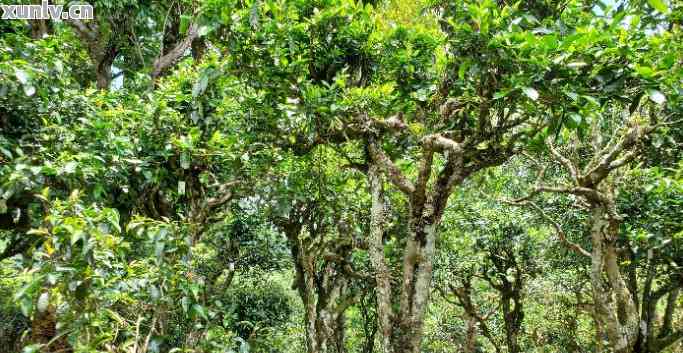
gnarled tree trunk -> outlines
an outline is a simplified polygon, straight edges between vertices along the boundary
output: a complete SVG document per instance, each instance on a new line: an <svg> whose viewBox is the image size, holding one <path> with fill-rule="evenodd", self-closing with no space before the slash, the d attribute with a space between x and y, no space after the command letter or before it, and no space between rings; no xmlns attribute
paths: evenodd
<svg viewBox="0 0 683 353"><path fill-rule="evenodd" d="M355 296L350 287L352 278L358 274L352 272L347 258L351 252L351 247L342 245L330 250L322 240L325 226L314 227L312 215L314 204L297 205L289 218L278 222L287 237L295 269L295 280L293 287L297 289L304 306L304 318L307 352L312 353L346 353L345 342L345 317L346 311L354 302ZM302 232L309 232L309 236L303 237Z"/></svg>
<svg viewBox="0 0 683 353"><path fill-rule="evenodd" d="M31 323L31 343L43 344L44 345L40 352L47 353L69 353L74 351L69 345L66 336L58 332L57 327L57 319L56 308L50 304L43 312L37 310Z"/></svg>
<svg viewBox="0 0 683 353"><path fill-rule="evenodd" d="M372 198L371 225L370 235L371 241L369 251L377 285L377 309L383 353L419 352L423 336L424 319L429 299L436 239L440 223L449 198L454 188L473 172L501 163L512 153L509 146L488 150L478 150L466 142L457 142L440 134L431 134L422 138L422 157L419 163L417 177L413 183L404 175L383 150L376 136L369 136L367 141L368 163L368 181ZM402 266L398 288L392 288L391 276L384 253L384 204L382 175L404 194L409 205L408 220L409 228L402 254ZM437 153L444 154L444 164L432 182L434 158ZM392 121L392 125L400 126L402 122Z"/></svg>
<svg viewBox="0 0 683 353"><path fill-rule="evenodd" d="M624 353L633 352L638 334L639 324L639 317L637 308L619 267L616 241L618 235L619 221L609 214L603 205L593 207L591 218L592 225L591 230L592 249L591 254L591 271L590 275L594 304L596 308L596 317L600 322L600 326L604 327L609 343L615 353Z"/></svg>
<svg viewBox="0 0 683 353"><path fill-rule="evenodd" d="M419 200L411 199L411 207L410 230L403 254L402 278L397 299L391 286L391 274L384 256L384 245L383 241L385 204L380 168L372 163L369 167L368 176L372 198L370 242L370 257L374 269L377 286L377 311L383 352L419 352L423 334L424 319L429 297L436 237L436 232L445 204L446 197L440 193L435 192L426 199ZM396 303L399 310L393 309Z"/></svg>

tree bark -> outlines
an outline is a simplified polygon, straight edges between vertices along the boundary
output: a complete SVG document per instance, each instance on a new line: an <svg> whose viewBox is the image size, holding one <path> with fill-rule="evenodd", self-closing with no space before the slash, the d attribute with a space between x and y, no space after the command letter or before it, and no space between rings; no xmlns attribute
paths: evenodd
<svg viewBox="0 0 683 353"><path fill-rule="evenodd" d="M624 166L636 158L639 145L660 125L639 123L637 114L624 122L624 127L615 132L606 144L601 141L598 126L594 127L593 149L595 153L584 166L580 166L561 154L549 140L547 144L551 156L565 168L570 177L571 185L552 186L540 184L544 169L539 174L538 183L530 195L513 201L513 203L524 203L537 194L543 192L570 194L581 198L590 212L590 235L592 247L590 253L577 244L565 241L566 245L580 254L591 258L590 278L594 309L594 316L599 336L603 331L607 339L607 346L613 353L658 352L683 337L683 330L668 335L664 338L655 339L652 324L655 314L657 300L671 289L664 287L652 292L652 282L654 278L652 254L648 256L649 273L645 281L642 298L638 299L637 276L636 269L633 265L622 270L619 250L617 243L622 217L618 214L613 181L608 178L612 172ZM564 238L560 228L556 226L561 239Z"/></svg>
<svg viewBox="0 0 683 353"><path fill-rule="evenodd" d="M69 344L66 336L62 333L58 332L57 327L57 316L56 309L52 304L43 312L36 310L31 325L31 334L30 339L32 343L44 344L45 346L41 349L41 353L70 353L74 351Z"/></svg>
<svg viewBox="0 0 683 353"><path fill-rule="evenodd" d="M360 299L359 308L363 322L364 341L362 345L361 353L374 353L375 341L378 329L377 313L370 309L376 307L373 293L370 293L370 290L364 290ZM369 287L371 290L376 288Z"/></svg>
<svg viewBox="0 0 683 353"><path fill-rule="evenodd" d="M297 206L288 219L279 222L282 229L287 237L295 269L295 280L293 287L297 289L304 306L304 318L307 353L342 353L346 352L345 343L345 316L347 308L354 302L354 297L348 286L351 280L349 274L344 272L344 259L348 254L342 250L336 253L320 256L319 252L326 250L319 248L321 244L313 242L320 234L322 226L316 231L312 231L313 220L311 216L313 204ZM301 237L302 232L310 232L309 236ZM310 225L307 230L304 225Z"/></svg>
<svg viewBox="0 0 683 353"><path fill-rule="evenodd" d="M672 333L672 328L673 314L677 305L677 301L680 293L680 287L671 291L668 296L667 301L665 312L663 320L662 328L660 332L660 337L664 337Z"/></svg>
<svg viewBox="0 0 683 353"><path fill-rule="evenodd" d="M47 34L51 34L53 31L53 29L51 21L47 19L34 19L28 21L30 26L31 32L31 38L35 40L41 39ZM42 0L35 0L31 2L36 5L40 5Z"/></svg>
<svg viewBox="0 0 683 353"><path fill-rule="evenodd" d="M94 22L86 23L76 19L72 19L67 22L76 32L85 45L94 69L96 78L96 87L99 89L108 89L112 80L111 68L113 63L119 54L119 47L121 44L116 41L111 31L102 30L101 26ZM114 26L125 26L124 23L111 24Z"/></svg>
<svg viewBox="0 0 683 353"><path fill-rule="evenodd" d="M453 187L461 183L465 176L463 172L463 153L461 145L436 133L423 138L423 157L420 163L418 176L415 184L408 180L385 153L374 137L369 137L367 148L369 159L368 176L372 197L371 259L375 273L378 289L378 318L382 339L383 352L405 352L418 353L422 342L424 319L429 298L437 230ZM384 255L383 232L383 212L382 181L380 171L400 190L405 194L409 204L408 224L410 228L402 256L402 276L399 289L392 290L389 272ZM437 151L444 152L446 156L446 163L439 173L432 188L428 191L428 185L432 170L433 155ZM391 294L399 292L397 297Z"/></svg>
<svg viewBox="0 0 683 353"><path fill-rule="evenodd" d="M93 61L96 66L96 87L99 89L107 89L110 87L112 80L112 65L118 54L118 50L115 46L111 46L106 48L103 53L99 54L95 57L93 57Z"/></svg>
<svg viewBox="0 0 683 353"><path fill-rule="evenodd" d="M508 348L508 353L518 353L521 351L519 346L518 337L521 329L522 315L521 305L518 299L512 299L516 295L512 293L503 294L502 300L502 308L505 321L506 344ZM514 300L514 306L512 305Z"/></svg>
<svg viewBox="0 0 683 353"><path fill-rule="evenodd" d="M393 301L390 280L391 275L385 260L383 239L384 203L381 179L376 166L371 165L369 169L369 175L372 198L371 236L370 257L374 268L377 285L377 299L378 325L380 329L383 352L419 352L423 333L424 317L429 297L432 272L432 263L436 233L434 224L425 225L421 222L413 221L414 227L407 242L406 248L403 256L403 278L399 302L400 308L396 314L392 309Z"/></svg>
<svg viewBox="0 0 683 353"><path fill-rule="evenodd" d="M477 319L467 314L465 315L466 327L466 332L464 346L464 353L476 353L477 336L476 331L477 333Z"/></svg>
<svg viewBox="0 0 683 353"><path fill-rule="evenodd" d="M591 254L591 279L593 298L596 309L596 316L599 321L600 326L604 327L610 346L615 353L627 353L633 351L638 333L639 325L638 313L624 279L619 268L616 245L619 225L619 221L609 216L604 206L598 205L593 208L591 218L592 225L591 232L592 249Z"/></svg>
<svg viewBox="0 0 683 353"><path fill-rule="evenodd" d="M371 197L371 221L369 250L370 258L375 274L376 288L377 316L380 335L380 345L383 353L392 353L392 308L391 287L390 280L391 274L385 261L384 252L384 240L383 242L385 217L384 192L383 184L379 168L374 164L370 164L368 171L368 175Z"/></svg>
<svg viewBox="0 0 683 353"><path fill-rule="evenodd" d="M166 71L180 60L187 50L190 49L192 44L199 35L199 27L193 23L188 27L186 36L177 42L174 47L167 52L161 52L154 62L151 74L152 81L155 81Z"/></svg>

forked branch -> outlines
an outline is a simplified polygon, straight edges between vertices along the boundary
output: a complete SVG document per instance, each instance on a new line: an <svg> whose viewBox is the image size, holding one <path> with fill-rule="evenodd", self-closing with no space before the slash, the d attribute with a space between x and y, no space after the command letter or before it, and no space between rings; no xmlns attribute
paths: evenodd
<svg viewBox="0 0 683 353"><path fill-rule="evenodd" d="M415 187L406 177L377 144L376 142L372 141L368 145L368 149L373 162L376 163L392 183L400 190L406 194L410 195L415 191Z"/></svg>
<svg viewBox="0 0 683 353"><path fill-rule="evenodd" d="M561 242L567 247L576 253L590 258L591 254L578 244L569 240L566 235L560 224L549 216L547 214L542 208L535 203L530 201L525 201L519 205L526 205L530 206L537 211L540 216L547 222L551 224L555 230Z"/></svg>

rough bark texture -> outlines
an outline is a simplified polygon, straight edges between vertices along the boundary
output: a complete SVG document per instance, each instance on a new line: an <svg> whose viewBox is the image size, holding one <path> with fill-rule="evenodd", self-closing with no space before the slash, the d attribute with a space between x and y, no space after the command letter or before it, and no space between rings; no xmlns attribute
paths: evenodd
<svg viewBox="0 0 683 353"><path fill-rule="evenodd" d="M355 302L355 294L350 287L352 278L359 275L350 268L351 247L342 243L328 246L323 239L326 228L315 221L315 202L305 204L296 206L288 219L278 220L279 225L287 237L295 269L295 279L293 286L298 292L304 305L304 318L307 352L312 353L345 353L345 311Z"/></svg>
<svg viewBox="0 0 683 353"><path fill-rule="evenodd" d="M503 293L502 300L502 308L505 321L506 342L509 353L517 353L521 351L518 340L519 335L522 327L523 315L521 300L519 291L510 290Z"/></svg>
<svg viewBox="0 0 683 353"><path fill-rule="evenodd" d="M633 351L638 332L638 316L636 307L619 268L616 246L618 227L618 220L608 219L604 207L599 206L594 208L592 215L591 239L592 243L591 262L591 280L594 304L596 308L597 316L604 328L612 349L617 353L624 353Z"/></svg>
<svg viewBox="0 0 683 353"><path fill-rule="evenodd" d="M372 197L371 258L377 282L377 306L383 352L419 352L422 338L425 312L429 298L435 245L437 230L448 198L454 185L461 181L462 155L457 143L439 136L432 136L427 141L418 181L415 186L403 176L374 141L369 142L368 149L371 159L368 175ZM396 301L392 294L390 276L383 249L383 221L384 203L380 170L407 195L410 204L409 233L403 254L402 278L398 298L398 311L391 310ZM439 176L434 189L427 195L427 185L431 172L432 158L436 148L448 149L451 153L446 166Z"/></svg>
<svg viewBox="0 0 683 353"><path fill-rule="evenodd" d="M471 316L467 315L465 317L466 325L466 329L465 340L463 349L465 353L476 353L477 343L477 319Z"/></svg>
<svg viewBox="0 0 683 353"><path fill-rule="evenodd" d="M41 19L34 20L29 20L31 31L31 39L42 39L46 35L52 33L52 27L51 23L47 20Z"/></svg>
<svg viewBox="0 0 683 353"><path fill-rule="evenodd" d="M89 56L93 66L96 79L96 85L98 89L108 89L112 80L111 68L114 61L119 54L121 45L114 36L112 30L105 30L102 26L95 22L91 22L85 23L79 20L73 19L68 21L71 26L76 32L86 47ZM112 26L124 27L125 23L116 23Z"/></svg>
<svg viewBox="0 0 683 353"><path fill-rule="evenodd" d="M91 57L96 66L96 79L97 85L95 86L99 89L107 89L110 87L112 80L112 65L118 54L118 48L112 45L105 48L100 52L94 53Z"/></svg>
<svg viewBox="0 0 683 353"><path fill-rule="evenodd" d="M31 39L42 39L45 35L53 33L53 27L51 21L46 19L34 19L32 20L28 20L31 31ZM42 0L35 0L31 2L36 5L40 5L42 2Z"/></svg>
<svg viewBox="0 0 683 353"><path fill-rule="evenodd" d="M46 345L41 350L42 353L69 353L74 351L69 345L66 336L60 334L57 330L57 318L55 306L50 306L43 312L36 311L31 324L31 343L37 343Z"/></svg>
<svg viewBox="0 0 683 353"><path fill-rule="evenodd" d="M610 177L611 173L627 164L636 158L639 146L657 126L643 125L636 118L625 121L625 128L615 132L609 142L602 146L598 138L593 144L594 155L583 168L560 153L552 144L548 143L552 157L570 173L571 185L554 186L538 185L529 196L512 201L516 203L528 203L530 198L541 192L572 194L580 198L590 213L590 231L591 251L587 251L577 244L567 241L558 223L553 223L562 242L578 254L589 257L591 261L590 277L597 341L601 342L602 334L606 336L609 350L615 353L653 353L660 352L683 338L683 330L672 332L665 316L659 335L655 333L657 301L665 295L676 297L681 284L678 277L670 279L674 283L653 289L655 271L651 252L648 257L648 268L640 299L636 266L622 266L624 249L618 246L619 230L622 219L618 213L615 199L614 182ZM538 206L531 203L545 219L550 219ZM666 312L675 310L667 305ZM539 182L543 175L543 170L539 175Z"/></svg>
<svg viewBox="0 0 683 353"><path fill-rule="evenodd" d="M366 137L368 160L368 176L372 197L371 258L377 286L377 303L378 321L381 335L380 339L383 352L420 352L426 308L429 300L436 240L440 223L449 198L455 188L469 175L482 169L502 163L510 157L519 135L510 136L505 143L499 140L501 135L524 121L506 121L508 117L503 117L500 126L489 131L488 125L483 124L478 132L470 136L459 135L453 138L437 133L424 136L421 140L422 157L419 162L417 176L414 182L406 177L383 150L380 142L381 134L406 129L400 118L392 118L380 122L371 119L367 122L375 132ZM393 278L398 284L397 288L392 287L392 277L387 265L383 250L383 208L382 183L383 177L404 194L409 206L409 211L406 217L409 227L402 256L402 267L398 278ZM433 163L436 154L443 154L444 166L435 174ZM484 106L481 113L486 117L489 112L488 107ZM490 147L483 149L478 147L485 140ZM442 109L441 115L446 117L450 114L447 109Z"/></svg>
<svg viewBox="0 0 683 353"><path fill-rule="evenodd" d="M377 315L375 310L376 306L376 302L374 292L374 288L371 283L362 294L359 303L359 308L363 323L364 342L363 343L361 353L373 353L375 348L375 343L378 330L378 324Z"/></svg>
<svg viewBox="0 0 683 353"><path fill-rule="evenodd" d="M380 332L381 348L383 353L388 353L392 352L391 340L392 330L391 287L390 280L391 274L385 261L384 254L384 240L383 242L385 217L384 192L382 180L379 168L372 163L369 167L368 176L372 201L371 212L371 222L369 252L371 262L375 271L377 311L378 323Z"/></svg>
<svg viewBox="0 0 683 353"><path fill-rule="evenodd" d="M197 39L199 27L195 24L191 24L187 30L187 33L185 37L181 39L166 52L162 52L153 63L153 68L151 74L152 79L155 80L167 70L174 65L180 60L187 50L191 48L192 43Z"/></svg>

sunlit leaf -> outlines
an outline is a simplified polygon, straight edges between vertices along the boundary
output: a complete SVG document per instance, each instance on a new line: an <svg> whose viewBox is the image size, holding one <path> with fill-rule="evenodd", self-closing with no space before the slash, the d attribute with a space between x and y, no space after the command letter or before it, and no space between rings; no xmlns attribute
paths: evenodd
<svg viewBox="0 0 683 353"><path fill-rule="evenodd" d="M648 93L650 100L660 105L665 103L666 99L665 95L661 92L657 90L650 90Z"/></svg>
<svg viewBox="0 0 683 353"><path fill-rule="evenodd" d="M539 97L539 95L538 91L533 88L529 87L524 87L523 90L524 94L532 100L536 101Z"/></svg>

